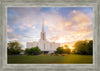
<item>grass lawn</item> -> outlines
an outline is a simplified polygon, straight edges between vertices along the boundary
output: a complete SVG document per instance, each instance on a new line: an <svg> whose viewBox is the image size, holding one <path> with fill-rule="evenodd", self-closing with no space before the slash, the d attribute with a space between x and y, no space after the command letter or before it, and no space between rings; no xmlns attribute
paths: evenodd
<svg viewBox="0 0 100 71"><path fill-rule="evenodd" d="M69 54L71 55L61 56L53 56L47 55L48 56L43 56L37 55L39 56L14 56L8 57L8 64L92 64L93 62L93 56L87 55L81 55Z"/></svg>

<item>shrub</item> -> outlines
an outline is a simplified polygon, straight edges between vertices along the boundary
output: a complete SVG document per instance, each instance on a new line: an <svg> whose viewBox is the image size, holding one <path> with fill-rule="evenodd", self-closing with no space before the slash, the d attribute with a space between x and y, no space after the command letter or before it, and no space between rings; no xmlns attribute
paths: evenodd
<svg viewBox="0 0 100 71"><path fill-rule="evenodd" d="M38 55L42 53L38 46L30 48L26 48L25 50L25 54L30 55Z"/></svg>

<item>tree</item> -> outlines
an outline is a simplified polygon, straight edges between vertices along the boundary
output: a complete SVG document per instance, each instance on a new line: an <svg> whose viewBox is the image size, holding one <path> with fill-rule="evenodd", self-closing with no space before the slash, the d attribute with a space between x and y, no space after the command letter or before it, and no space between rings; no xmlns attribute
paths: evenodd
<svg viewBox="0 0 100 71"><path fill-rule="evenodd" d="M59 47L57 48L55 53L60 54L69 54L71 51L68 46L69 45L64 45L63 47Z"/></svg>
<svg viewBox="0 0 100 71"><path fill-rule="evenodd" d="M63 52L63 48L61 47L59 47L57 48L55 53L60 54L64 53Z"/></svg>
<svg viewBox="0 0 100 71"><path fill-rule="evenodd" d="M91 55L93 54L93 40L90 40L88 44L88 54Z"/></svg>
<svg viewBox="0 0 100 71"><path fill-rule="evenodd" d="M8 55L14 55L19 54L22 50L22 46L19 42L15 41L11 41L13 42L9 42L7 46L7 51Z"/></svg>
<svg viewBox="0 0 100 71"><path fill-rule="evenodd" d="M63 50L63 54L64 53L70 54L71 50L68 46L69 45L64 45L65 50L64 48Z"/></svg>
<svg viewBox="0 0 100 71"><path fill-rule="evenodd" d="M25 54L30 55L31 55L32 52L31 52L30 48L26 48L25 50Z"/></svg>
<svg viewBox="0 0 100 71"><path fill-rule="evenodd" d="M38 55L42 53L38 46L30 48L26 48L25 50L25 54L32 55Z"/></svg>
<svg viewBox="0 0 100 71"><path fill-rule="evenodd" d="M93 40L86 40L82 41L77 41L74 45L75 49L75 53L79 54L88 55L92 55L93 42Z"/></svg>

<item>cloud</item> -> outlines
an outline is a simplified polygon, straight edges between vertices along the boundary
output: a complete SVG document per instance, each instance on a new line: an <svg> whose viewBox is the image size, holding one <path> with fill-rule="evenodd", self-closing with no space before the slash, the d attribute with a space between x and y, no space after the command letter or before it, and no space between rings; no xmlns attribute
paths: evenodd
<svg viewBox="0 0 100 71"><path fill-rule="evenodd" d="M72 23L71 21L66 21L65 26L69 26L73 24Z"/></svg>
<svg viewBox="0 0 100 71"><path fill-rule="evenodd" d="M10 28L7 24L7 32L12 32L13 30L14 29Z"/></svg>
<svg viewBox="0 0 100 71"><path fill-rule="evenodd" d="M21 37L23 36L12 33L9 33L9 31L7 34L8 38L14 40L12 39L16 39L17 40L23 38Z"/></svg>
<svg viewBox="0 0 100 71"><path fill-rule="evenodd" d="M45 11L47 12L45 13L46 12L41 12L41 8L14 8L9 10L13 13L9 14L8 12L9 19L8 17L8 25L11 27L8 27L7 31L9 32L8 35L9 37L8 38L13 40L16 39L23 43L31 41L38 41L40 39L40 35L42 24L42 18L44 18L45 28L46 35L47 39L51 41L55 41L60 39L62 36L67 43L71 43L79 40L89 39L93 39L93 21L92 23L93 17L91 13L88 13L86 14L78 10L76 10L70 11L66 17L62 16L63 15L58 12L60 10L50 9L50 12ZM18 34L20 35L17 35Z"/></svg>
<svg viewBox="0 0 100 71"><path fill-rule="evenodd" d="M54 37L49 37L48 41L49 39L49 41L54 42L60 38L57 36L52 36Z"/></svg>
<svg viewBox="0 0 100 71"><path fill-rule="evenodd" d="M17 28L20 28L18 29L22 31L28 29L26 28L30 28L34 25L37 24L38 20L40 19L39 16L38 16L41 8L29 8L31 7L27 8L23 7L19 8L17 7L13 7L15 8L8 8L8 22L6 22L10 25L8 26L12 26L13 30ZM10 10L11 13L9 13ZM38 14L38 15L37 16L37 14Z"/></svg>
<svg viewBox="0 0 100 71"><path fill-rule="evenodd" d="M77 11L76 10L72 11L69 15L69 16L71 20L72 21L76 24L78 24L78 27L81 29L87 28L91 23L92 25L92 20L88 15L81 12L82 11Z"/></svg>
<svg viewBox="0 0 100 71"><path fill-rule="evenodd" d="M84 12L73 10L75 11L70 12L69 16L65 19L65 18L60 15L60 14L56 12L52 12L52 14L48 15L46 13L46 17L48 17L48 19L46 19L46 24L45 25L49 27L48 32L48 34L47 35L52 37L53 38L49 38L49 39L55 41L60 39L56 39L56 37L54 37L52 36L59 36L57 38L59 38L65 36L64 38L66 41L67 42L71 42L80 40L89 39L91 38L91 40L93 36L89 34L92 34L93 32L92 26L93 28L92 23L91 17L90 19L88 16L89 15L82 13ZM89 30L89 28L90 24L91 26ZM89 37L85 37L89 35L90 35Z"/></svg>

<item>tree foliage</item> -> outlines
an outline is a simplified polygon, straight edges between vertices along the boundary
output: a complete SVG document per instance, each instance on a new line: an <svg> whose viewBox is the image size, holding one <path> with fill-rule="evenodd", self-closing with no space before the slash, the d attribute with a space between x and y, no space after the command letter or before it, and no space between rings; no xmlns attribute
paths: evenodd
<svg viewBox="0 0 100 71"><path fill-rule="evenodd" d="M74 45L75 49L75 53L79 54L88 55L92 55L93 51L93 40L87 40L83 41L77 41Z"/></svg>
<svg viewBox="0 0 100 71"><path fill-rule="evenodd" d="M63 52L63 48L62 47L58 47L56 50L57 55L58 54L62 54Z"/></svg>
<svg viewBox="0 0 100 71"><path fill-rule="evenodd" d="M57 48L55 53L58 54L69 54L71 51L67 45L62 46L64 47L59 47Z"/></svg>
<svg viewBox="0 0 100 71"><path fill-rule="evenodd" d="M38 46L30 48L26 48L25 50L25 54L32 55L38 55L42 53Z"/></svg>
<svg viewBox="0 0 100 71"><path fill-rule="evenodd" d="M13 42L9 42L7 45L7 51L8 55L14 55L19 54L22 50L22 46L19 42L15 41L11 41Z"/></svg>
<svg viewBox="0 0 100 71"><path fill-rule="evenodd" d="M63 54L64 53L70 54L71 53L71 49L67 46L69 45L64 45L65 50L64 48L63 50Z"/></svg>

